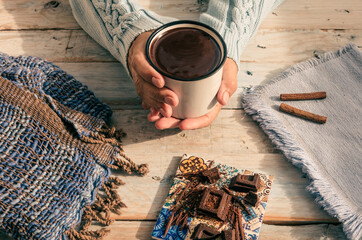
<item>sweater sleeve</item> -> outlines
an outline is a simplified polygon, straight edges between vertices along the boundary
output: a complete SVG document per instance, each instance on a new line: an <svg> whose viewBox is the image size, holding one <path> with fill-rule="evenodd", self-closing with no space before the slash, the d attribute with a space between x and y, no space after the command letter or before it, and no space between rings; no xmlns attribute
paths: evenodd
<svg viewBox="0 0 362 240"><path fill-rule="evenodd" d="M127 57L128 51L132 43L137 36L142 33L156 28L168 22L176 20L176 19L161 16L151 11L148 11L135 4L133 0L70 0L70 4L75 18L82 28L96 41L110 52L115 58L121 62L128 72L127 61Z"/></svg>
<svg viewBox="0 0 362 240"><path fill-rule="evenodd" d="M283 0L210 0L208 10L200 16L200 21L212 27L218 31L224 39L227 46L228 55L227 56L235 61L239 67L241 54L248 42L255 33L260 23L270 11L277 7Z"/></svg>

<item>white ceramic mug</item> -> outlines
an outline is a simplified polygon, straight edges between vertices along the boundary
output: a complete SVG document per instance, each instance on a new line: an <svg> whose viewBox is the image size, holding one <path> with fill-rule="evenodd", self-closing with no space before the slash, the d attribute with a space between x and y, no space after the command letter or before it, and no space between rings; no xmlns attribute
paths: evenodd
<svg viewBox="0 0 362 240"><path fill-rule="evenodd" d="M213 109L217 102L216 96L221 84L223 67L226 57L226 46L222 37L213 29L209 26L195 21L181 20L182 21L171 22L162 26L155 30L149 38L146 44L146 57L151 66L164 76L165 82L165 86L175 92L179 99L179 104L172 109L172 116L179 119L194 118L204 115ZM205 32L214 39L220 49L221 53L220 59L214 69L205 75L192 79L184 79L173 76L161 70L151 59L151 48L155 39L160 38L166 32L178 28L194 28Z"/></svg>

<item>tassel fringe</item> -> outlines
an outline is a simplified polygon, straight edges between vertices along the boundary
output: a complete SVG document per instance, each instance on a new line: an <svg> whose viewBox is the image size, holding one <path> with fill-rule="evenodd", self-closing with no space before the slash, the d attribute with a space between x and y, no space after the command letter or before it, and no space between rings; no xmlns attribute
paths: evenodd
<svg viewBox="0 0 362 240"><path fill-rule="evenodd" d="M128 157L122 152L118 152L117 155L118 156L115 156L113 160L114 160L113 164L108 165L108 167L112 169L116 169L121 170L129 174L136 173L139 175L143 176L147 174L149 172L148 165L149 164L143 164L137 165Z"/></svg>
<svg viewBox="0 0 362 240"><path fill-rule="evenodd" d="M126 206L121 200L119 195L115 189L124 184L124 182L118 178L111 176L106 183L104 183L101 190L103 194L98 193L96 197L95 203L91 206L87 206L83 211L82 220L80 224L79 229L72 228L65 232L65 236L67 236L69 240L95 240L101 239L110 231L105 228L95 231L87 230L91 224L93 220L100 224L104 226L109 226L114 220L111 219L111 211L117 214L121 214L120 213L119 209Z"/></svg>
<svg viewBox="0 0 362 240"><path fill-rule="evenodd" d="M90 206L86 206L83 210L82 220L78 228L71 228L63 234L70 240L94 240L102 239L109 231L106 227L96 231L92 231L88 229L92 222L95 221L104 226L109 226L114 220L111 219L111 212L119 214L121 208L127 207L121 200L120 196L116 190L119 186L124 185L123 181L117 177L110 176L96 195L96 201ZM113 127L103 126L98 132L92 133L88 136L83 136L82 140L89 143L110 143L114 148L114 154L111 160L111 164L104 164L111 169L121 170L129 174L135 173L139 175L143 176L149 172L148 165L144 164L137 165L128 157L124 154L121 139L127 135L121 130L117 130Z"/></svg>
<svg viewBox="0 0 362 240"><path fill-rule="evenodd" d="M66 234L69 239L70 240L95 240L102 239L109 231L110 230L104 229L103 229L95 231L77 231L73 228L69 229Z"/></svg>

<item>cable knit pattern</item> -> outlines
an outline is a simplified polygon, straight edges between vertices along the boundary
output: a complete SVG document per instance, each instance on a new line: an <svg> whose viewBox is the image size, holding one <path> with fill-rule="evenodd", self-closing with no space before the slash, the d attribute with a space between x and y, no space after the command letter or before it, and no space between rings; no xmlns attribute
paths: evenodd
<svg viewBox="0 0 362 240"><path fill-rule="evenodd" d="M131 0L70 0L74 15L79 24L99 43L111 52L123 65L127 70L127 54L133 40L141 33L156 28L165 23L172 21L177 19L160 16L153 12L143 9L137 5ZM225 41L228 49L228 57L231 58L239 65L240 55L250 39L255 33L262 19L273 9L284 0L210 0L208 9L206 13L201 14L200 21L214 28L221 34Z"/></svg>
<svg viewBox="0 0 362 240"><path fill-rule="evenodd" d="M231 58L239 65L240 57L245 47L256 31L261 21L268 13L282 2L282 0L267 1L266 3L262 0L217 0L215 1L210 1L208 11L200 15L200 21L215 28L223 37L228 48L228 57Z"/></svg>
<svg viewBox="0 0 362 240"><path fill-rule="evenodd" d="M127 56L129 48L136 37L143 32L154 29L168 22L176 20L177 19L160 16L155 13L143 9L133 2L128 0L85 0L81 1L75 0L70 0L74 15L77 21L90 36L109 51L117 59L122 63L127 71Z"/></svg>

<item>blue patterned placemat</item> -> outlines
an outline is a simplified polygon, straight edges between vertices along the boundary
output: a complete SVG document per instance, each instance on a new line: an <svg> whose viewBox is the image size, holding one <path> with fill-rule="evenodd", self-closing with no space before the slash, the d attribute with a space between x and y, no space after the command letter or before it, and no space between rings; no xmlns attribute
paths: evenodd
<svg viewBox="0 0 362 240"><path fill-rule="evenodd" d="M204 223L216 229L221 230L229 228L230 226L214 219L202 216L192 217L188 217L188 224L189 228L187 229L180 230L178 226L171 226L167 234L164 236L168 216L172 213L168 210L175 204L175 200L178 195L176 194L172 196L175 190L179 187L187 184L188 180L186 180L175 177L171 186L167 197L165 203L162 208L152 233L152 239L171 240L189 240L195 227L200 223ZM246 240L254 240L258 239L259 234L271 188L273 177L258 172L261 178L261 187L258 192L260 203L257 207L248 206L248 210L252 215L248 215L244 209L242 212L243 226ZM201 162L206 165L212 164L211 167L218 167L220 173L222 173L221 178L215 183L212 185L220 189L224 186L229 186L231 178L238 174L253 174L253 172L246 170L241 170L230 166L224 165L209 161L205 161L201 158L193 156L184 155L176 172L176 175L183 173L179 167L186 164L192 164L192 162ZM245 194L240 194L241 199Z"/></svg>

